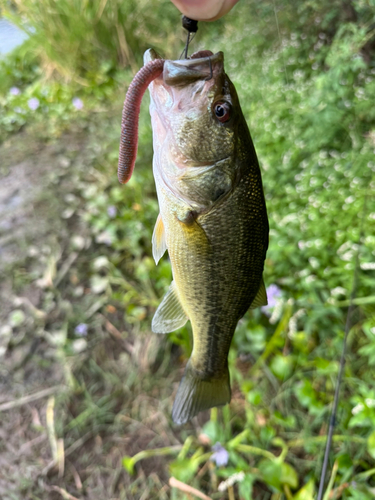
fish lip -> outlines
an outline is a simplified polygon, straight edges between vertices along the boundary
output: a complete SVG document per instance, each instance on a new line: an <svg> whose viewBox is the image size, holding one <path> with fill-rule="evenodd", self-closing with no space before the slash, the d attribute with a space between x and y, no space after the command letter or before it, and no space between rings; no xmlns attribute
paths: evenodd
<svg viewBox="0 0 375 500"><path fill-rule="evenodd" d="M154 60L158 59L162 59L160 55L152 48L150 48L145 51L143 58L144 65L145 65Z"/></svg>
<svg viewBox="0 0 375 500"><path fill-rule="evenodd" d="M194 53L186 59L194 59L210 57L214 56L213 52L209 50L201 50Z"/></svg>
<svg viewBox="0 0 375 500"><path fill-rule="evenodd" d="M220 51L215 54L208 50L201 50L194 53L186 59L180 59L173 61L168 59L167 61L173 62L185 67L193 66L195 65L204 63L209 58L211 59L211 63L214 63L224 59L223 52ZM152 48L150 48L145 51L143 58L145 65L151 61L158 59L162 59L160 55Z"/></svg>
<svg viewBox="0 0 375 500"><path fill-rule="evenodd" d="M164 64L163 75L164 83L171 86L185 86L199 80L211 80L211 78L216 76L223 71L223 65L224 59L222 51L211 56L199 57L189 59L175 60L177 61L166 60ZM198 57L201 52L205 53L205 50L197 53Z"/></svg>
<svg viewBox="0 0 375 500"><path fill-rule="evenodd" d="M174 61L167 60L166 62L176 64L180 66L187 67L191 67L198 66L202 64L208 65L208 59L210 59L212 64L219 62L224 62L224 55L222 51L220 51L214 54L210 51L199 51L194 54L188 59L181 59ZM194 57L202 53L207 53L210 52L211 55L205 55L202 57Z"/></svg>
<svg viewBox="0 0 375 500"><path fill-rule="evenodd" d="M206 50L201 50L191 55L189 59L165 60L163 73L159 78L164 80L165 84L173 86L184 86L198 80L210 80L212 76L217 74L223 71L224 59L223 51L218 52L214 54L210 51ZM144 54L144 65L157 59L161 59L160 55L153 49L148 49Z"/></svg>

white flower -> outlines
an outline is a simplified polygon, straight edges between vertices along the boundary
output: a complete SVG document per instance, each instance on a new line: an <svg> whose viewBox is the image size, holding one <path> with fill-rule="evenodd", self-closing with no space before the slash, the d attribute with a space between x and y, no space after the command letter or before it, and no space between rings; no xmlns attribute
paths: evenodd
<svg viewBox="0 0 375 500"><path fill-rule="evenodd" d="M242 482L245 477L245 475L243 471L234 474L224 481L219 484L218 489L218 490L222 492L227 491L228 487L232 486L237 482Z"/></svg>
<svg viewBox="0 0 375 500"><path fill-rule="evenodd" d="M360 266L362 270L375 270L375 262L370 262L366 263L362 263Z"/></svg>
<svg viewBox="0 0 375 500"><path fill-rule="evenodd" d="M359 413L364 409L364 405L360 403L356 405L352 410L352 414L355 415Z"/></svg>

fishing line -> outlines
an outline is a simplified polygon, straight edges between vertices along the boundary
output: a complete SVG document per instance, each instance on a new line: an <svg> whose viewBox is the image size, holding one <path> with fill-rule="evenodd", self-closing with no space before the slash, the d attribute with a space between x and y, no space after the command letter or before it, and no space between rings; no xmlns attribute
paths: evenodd
<svg viewBox="0 0 375 500"><path fill-rule="evenodd" d="M196 33L198 30L198 21L189 18L185 16L182 16L182 24L183 28L187 31L187 38L184 50L182 52L179 59L183 59L182 58L183 55L185 60L187 58L188 50L189 45L194 38Z"/></svg>
<svg viewBox="0 0 375 500"><path fill-rule="evenodd" d="M355 308L354 301L358 287L358 281L360 265L359 261L360 251L360 245L364 238L364 224L367 205L368 193L367 189L363 206L359 237L358 238L358 249L356 254L355 265L353 276L352 290L351 290L349 306L346 319L343 345L338 376L336 384L334 399L330 418L325 451L324 456L317 499L318 500L322 500L323 498L325 480L328 467L328 463L334 429L336 422L336 416L339 402L340 388L345 366L345 359L348 334L351 328L351 320L354 308Z"/></svg>
<svg viewBox="0 0 375 500"><path fill-rule="evenodd" d="M278 35L280 47L280 50L285 76L287 86L289 87L289 81L286 62L285 63L285 58L283 48L283 44L280 30L277 11L276 4L276 0L272 0L275 19ZM291 129L291 136L293 140L294 145L295 144L297 140L297 132L295 124L294 120Z"/></svg>
<svg viewBox="0 0 375 500"><path fill-rule="evenodd" d="M184 48L179 58L180 59L184 58L185 60L187 57L189 44L191 43L194 38L196 33L192 33L188 32L187 36L187 40Z"/></svg>
<svg viewBox="0 0 375 500"><path fill-rule="evenodd" d="M283 53L282 46L282 42L281 35L279 27L278 18L276 9L276 5L275 0L273 0L274 13L275 15L276 22L278 34L280 45L281 53L284 69L287 84L289 87L289 82L287 72L284 55Z"/></svg>

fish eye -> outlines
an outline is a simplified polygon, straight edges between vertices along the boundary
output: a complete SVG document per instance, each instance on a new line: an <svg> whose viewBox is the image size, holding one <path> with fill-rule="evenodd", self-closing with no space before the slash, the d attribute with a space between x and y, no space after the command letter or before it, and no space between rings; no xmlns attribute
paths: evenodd
<svg viewBox="0 0 375 500"><path fill-rule="evenodd" d="M226 122L230 119L231 115L231 108L230 104L224 101L221 101L214 104L214 112L216 117L221 123L225 123Z"/></svg>

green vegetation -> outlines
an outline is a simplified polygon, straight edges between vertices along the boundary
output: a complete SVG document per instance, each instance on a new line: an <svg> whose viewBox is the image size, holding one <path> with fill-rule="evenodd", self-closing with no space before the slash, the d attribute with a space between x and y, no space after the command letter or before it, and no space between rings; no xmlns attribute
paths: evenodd
<svg viewBox="0 0 375 500"><path fill-rule="evenodd" d="M271 231L264 278L274 299L269 309L248 312L238 326L229 357L233 394L232 403L178 429L171 422L172 395L191 350L190 326L161 338L149 332L152 316L172 277L166 256L156 268L151 254L151 237L158 210L151 168L152 139L146 99L142 106L138 158L133 178L125 187L118 184L116 174L120 128L121 101L133 70L141 64L143 51L151 45L169 57L178 58L183 46L178 15L169 2L27 1L4 4L5 12L28 29L31 39L0 63L3 80L0 85L0 139L13 144L24 128L49 143L61 140L71 130L85 138L85 155L67 154L74 167L68 167L67 208L75 221L65 238L63 254L42 255L39 271L32 274L28 258L13 272L12 285L16 291L37 279L46 279L37 313L18 305L7 315L7 325L20 341L36 333L54 354L48 360L36 355L33 364L53 363L63 375L67 390L56 398L55 424L57 437L64 439L66 451L80 439L104 441L100 454L108 457L110 446L122 451L119 461L101 464L93 446L72 460L84 483L80 490L72 472L46 481L79 498L95 498L94 476L106 477L108 498L145 499L151 498L192 499L194 495L167 485L171 476L215 499L313 500L316 495L357 256L359 260L358 286L348 341L348 351L330 465L330 478L325 498L365 500L375 497L375 207L372 194L375 188L375 0L242 1L223 21L200 27L193 47L224 51L227 72L236 86L261 164ZM34 498L46 498L35 483L22 486ZM61 272L69 258L73 259L65 274Z"/></svg>
<svg viewBox="0 0 375 500"><path fill-rule="evenodd" d="M31 0L15 0L11 2L5 2L4 8L7 15L17 24L25 30L31 38L35 49L40 58L43 69L51 74L55 71L61 76L78 81L83 85L93 84L100 85L102 73L114 73L118 68L130 66L134 69L142 60L142 54L151 45L164 50L164 41L169 47L177 40L172 27L177 14L172 4L166 0L130 0L126 1L116 0L109 2L105 0L79 1L64 0L57 2L50 0L42 0L38 2Z"/></svg>

